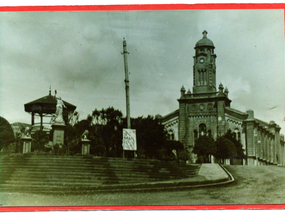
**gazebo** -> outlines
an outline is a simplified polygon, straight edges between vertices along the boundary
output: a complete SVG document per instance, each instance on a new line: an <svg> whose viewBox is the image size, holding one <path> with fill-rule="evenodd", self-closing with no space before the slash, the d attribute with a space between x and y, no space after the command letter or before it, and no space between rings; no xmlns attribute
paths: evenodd
<svg viewBox="0 0 285 215"><path fill-rule="evenodd" d="M55 115L56 109L57 100L56 97L56 92L55 90L55 95L51 95L51 88L49 91L49 95L43 97L30 102L24 105L25 111L31 114L31 124L34 128L35 122L35 116L39 116L40 118L40 129L43 130L43 117L52 117L54 113ZM63 100L63 102L66 107L64 110L63 115L65 116L63 116L66 121L68 121L68 116L74 112L76 108L77 107Z"/></svg>

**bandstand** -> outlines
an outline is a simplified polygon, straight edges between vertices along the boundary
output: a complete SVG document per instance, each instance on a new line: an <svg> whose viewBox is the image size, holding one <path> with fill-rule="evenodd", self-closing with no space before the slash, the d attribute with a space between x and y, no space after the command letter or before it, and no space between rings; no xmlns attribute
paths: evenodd
<svg viewBox="0 0 285 215"><path fill-rule="evenodd" d="M54 95L51 94L51 88L48 95L30 102L24 105L25 111L31 114L31 118L32 132L36 131L37 130L46 130L48 133L51 127L51 120L54 115L56 112L56 105L57 103L56 90ZM72 114L73 114L76 108L77 107L63 100L63 102L66 107L63 112L63 117L65 122L68 122L68 117ZM39 118L39 122L35 122L35 118ZM48 119L49 118L48 122L46 119Z"/></svg>

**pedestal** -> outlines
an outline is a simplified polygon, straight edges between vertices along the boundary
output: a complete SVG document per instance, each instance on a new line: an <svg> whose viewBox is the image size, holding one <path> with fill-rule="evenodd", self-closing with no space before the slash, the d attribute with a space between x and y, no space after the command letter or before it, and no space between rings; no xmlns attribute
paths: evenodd
<svg viewBox="0 0 285 215"><path fill-rule="evenodd" d="M25 137L27 136L21 138L21 139L23 142L23 154L30 153L31 151L31 144L32 138L30 137Z"/></svg>
<svg viewBox="0 0 285 215"><path fill-rule="evenodd" d="M64 135L65 125L60 123L56 123L52 125L53 133L53 143L54 145L58 144L59 145L63 145L64 143Z"/></svg>
<svg viewBox="0 0 285 215"><path fill-rule="evenodd" d="M211 162L212 164L215 163L215 158L212 154L211 156Z"/></svg>
<svg viewBox="0 0 285 215"><path fill-rule="evenodd" d="M82 155L90 154L90 143L91 141L87 139L83 139L82 141L81 139L82 149Z"/></svg>

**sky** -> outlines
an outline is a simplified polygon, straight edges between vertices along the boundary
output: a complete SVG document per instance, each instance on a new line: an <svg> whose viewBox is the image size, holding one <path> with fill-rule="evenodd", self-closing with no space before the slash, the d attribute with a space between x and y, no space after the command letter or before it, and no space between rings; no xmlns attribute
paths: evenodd
<svg viewBox="0 0 285 215"><path fill-rule="evenodd" d="M284 10L230 10L194 11L188 10L184 11L126 11L52 12L0 12L0 116L6 118L10 123L17 122L31 123L31 116L24 111L24 104L49 94L50 85L53 96L55 90L62 99L76 106L82 120L96 108L101 109L111 106L122 111L125 116L126 112L124 61L121 53L123 49L122 45L124 36L127 42L130 85L130 97L131 117L143 116L160 114L165 115L177 109L181 85L192 91L193 83L193 60L195 43L202 38L202 31L207 30L209 39L213 41L217 58L217 86L221 83L229 89L229 97L232 101L231 107L241 111L252 109L255 113L255 117L267 122L273 120L282 127L281 133L285 133L284 58Z"/></svg>

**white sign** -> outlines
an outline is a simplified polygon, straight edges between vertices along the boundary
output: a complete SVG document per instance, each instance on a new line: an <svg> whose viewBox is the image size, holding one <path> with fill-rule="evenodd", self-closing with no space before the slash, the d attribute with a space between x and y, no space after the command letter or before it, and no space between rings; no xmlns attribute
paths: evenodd
<svg viewBox="0 0 285 215"><path fill-rule="evenodd" d="M137 150L136 135L136 130L134 129L123 129L123 150L128 150L135 151Z"/></svg>

